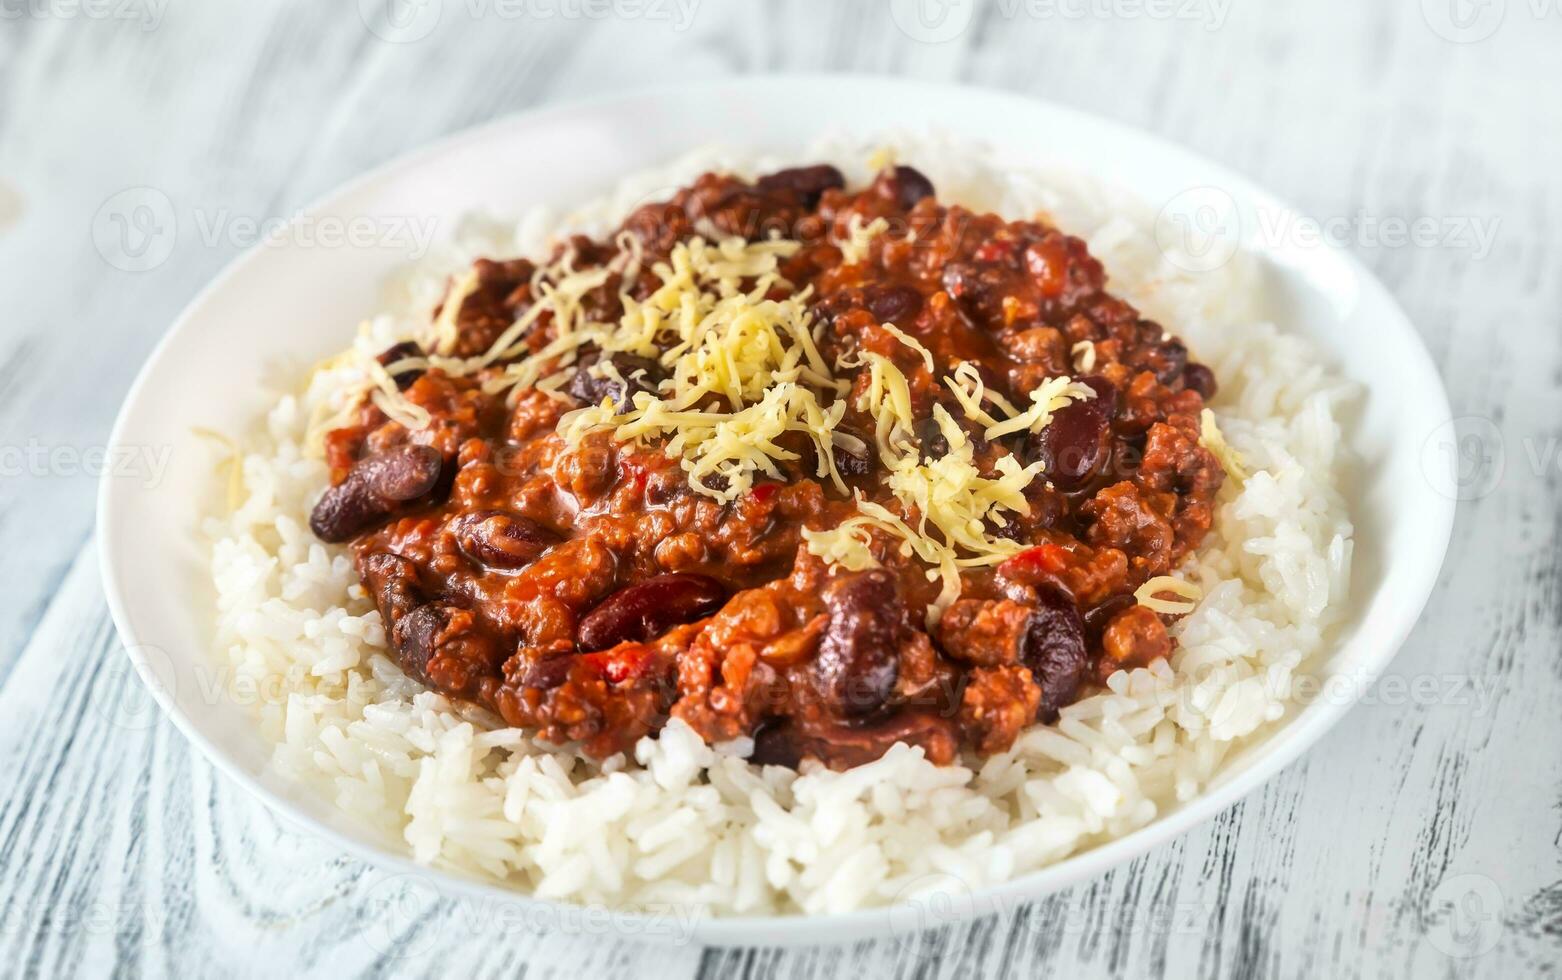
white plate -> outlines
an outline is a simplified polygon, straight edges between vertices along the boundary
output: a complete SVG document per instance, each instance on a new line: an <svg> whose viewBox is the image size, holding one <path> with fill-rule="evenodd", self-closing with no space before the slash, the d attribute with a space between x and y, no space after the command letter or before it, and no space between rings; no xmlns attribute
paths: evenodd
<svg viewBox="0 0 1562 980"><path fill-rule="evenodd" d="M211 456L190 427L244 432L269 405L260 383L281 363L306 364L346 346L353 325L375 309L381 282L407 255L402 247L311 248L301 235L288 246L261 246L234 263L185 310L140 373L115 426L110 451L170 448L170 464L158 485L105 477L98 504L101 559L108 604L131 658L163 709L214 764L282 813L377 865L437 882L448 893L510 902L527 922L572 923L561 907L420 866L268 768L269 752L248 711L211 692L210 583L194 539L198 504L211 481ZM513 215L540 201L579 202L601 193L626 173L652 167L710 141L774 151L796 150L830 127L861 134L931 126L1040 161L1065 162L1151 202L1187 201L1189 189L1209 188L1244 215L1288 210L1246 180L1157 138L1055 106L997 92L833 75L753 79L651 91L531 112L453 137L363 177L309 210L310 215L451 216L478 210ZM1348 434L1365 465L1348 498L1357 533L1352 606L1322 676L1344 678L1348 696L1318 698L1230 764L1206 792L1130 835L974 896L968 906L942 910L940 923L1045 894L1118 865L1212 816L1288 764L1338 720L1403 643L1430 594L1449 538L1454 509L1450 458L1440 459L1438 437L1451 431L1448 406L1435 368L1414 329L1381 285L1347 254L1325 248L1258 240L1249 220L1243 245L1261 254L1282 325L1315 338L1339 369L1368 390L1361 413ZM706 918L693 926L692 939L713 944L833 942L879 935L927 924L918 913L880 909L828 917ZM619 932L691 938L622 917Z"/></svg>

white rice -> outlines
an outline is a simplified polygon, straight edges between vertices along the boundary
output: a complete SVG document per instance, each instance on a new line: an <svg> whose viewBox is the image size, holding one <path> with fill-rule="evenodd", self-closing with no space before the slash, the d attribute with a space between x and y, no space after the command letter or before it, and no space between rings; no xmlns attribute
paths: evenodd
<svg viewBox="0 0 1562 980"><path fill-rule="evenodd" d="M251 693L278 766L424 862L495 879L537 896L629 909L688 905L710 913L836 912L903 899L931 876L973 889L1011 878L1136 829L1206 787L1230 755L1288 714L1294 675L1321 651L1348 588L1352 528L1336 486L1345 453L1336 411L1350 392L1303 342L1260 320L1264 303L1253 263L1241 256L1212 273L1189 274L1157 249L1152 215L1079 177L1026 172L934 138L882 140L931 177L943 198L1021 218L1044 211L1107 264L1111 287L1181 336L1221 380L1217 417L1254 476L1223 491L1213 533L1181 574L1205 589L1197 610L1173 628L1180 645L1170 664L1116 674L1104 691L1064 709L1058 725L1029 730L1011 751L960 767L937 767L906 745L849 772L751 767L744 741L712 749L679 722L635 746L634 758L595 763L507 728L482 711L460 707L406 679L386 653L384 629L343 548L323 545L308 532L307 513L326 482L325 465L300 449L311 409L340 395L344 371L319 372L304 393L280 398L242 461L243 502L233 514L206 520L219 608L216 644L235 670L235 687ZM536 254L560 226L602 232L631 207L716 166L748 174L786 161L707 151L627 182L606 200L559 223L541 212L509 226L477 221L393 287L393 306L357 341L372 353L407 332L438 296L446 275L478 254ZM867 144L836 141L799 155L797 160L834 160L856 184L868 178Z"/></svg>

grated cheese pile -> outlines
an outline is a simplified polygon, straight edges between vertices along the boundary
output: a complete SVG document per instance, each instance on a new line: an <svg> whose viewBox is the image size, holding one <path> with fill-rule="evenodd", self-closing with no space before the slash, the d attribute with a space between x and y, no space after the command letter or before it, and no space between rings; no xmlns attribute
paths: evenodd
<svg viewBox="0 0 1562 980"><path fill-rule="evenodd" d="M841 251L844 263L848 265L860 264L868 257L870 243L889 228L888 222L882 217L878 217L867 223L863 223L860 215L854 213L848 217L848 234L846 238L836 242Z"/></svg>
<svg viewBox="0 0 1562 980"><path fill-rule="evenodd" d="M667 261L653 267L662 285L642 303L622 294L624 313L617 324L592 327L590 340L602 350L657 358L672 374L659 384L656 397L641 391L622 412L610 399L566 414L558 431L572 444L591 431L609 431L619 441L665 440L664 452L679 459L696 491L728 502L751 489L756 473L779 479L778 462L798 460L799 454L776 443L786 432L803 432L817 447L818 473L844 492L845 485L834 465L834 430L846 408L836 397L849 387L836 378L821 354L807 305L808 291L794 292L778 270L779 260L795 252L799 244L784 239L752 244L735 236L712 245L700 237L676 246ZM613 370L605 359L587 370ZM770 298L775 291L786 291L783 299Z"/></svg>
<svg viewBox="0 0 1562 980"><path fill-rule="evenodd" d="M869 382L857 405L876 419L875 439L889 489L915 526L877 504L858 498L859 515L831 530L803 532L810 552L855 571L880 564L872 549L874 530L899 540L899 553L932 564L928 580L942 579L942 589L926 615L930 628L961 592L959 569L997 564L1028 546L992 535L990 525L1007 526L1006 512L1022 515L1030 513L1024 490L1043 469L1039 461L1023 467L1012 455L999 456L993 465L996 476L985 476L976 464L972 442L943 405L933 405L933 418L949 449L937 459L924 460L914 437L910 384L894 363L884 356L864 351L861 362L869 369ZM1074 400L1094 397L1094 390L1065 378L1053 379L1036 391L1031 409L1021 412L996 393L984 393L1010 417L999 421L982 408L983 387L973 365L963 363L947 381L969 418L1000 434L1044 427L1056 410ZM931 369L933 359L923 346L896 330L894 334L922 353Z"/></svg>
<svg viewBox="0 0 1562 980"><path fill-rule="evenodd" d="M1031 406L1021 411L1001 395L987 390L974 364L965 361L956 368L953 376L945 379L946 384L969 418L985 426L984 438L991 440L1022 431L1039 432L1049 424L1055 412L1072 402L1094 398L1096 393L1089 386L1065 376L1049 379L1031 392ZM989 402L1010 417L1002 420L994 418L983 406L984 400Z"/></svg>
<svg viewBox="0 0 1562 980"><path fill-rule="evenodd" d="M843 493L846 488L834 462L832 434L847 406L839 399L827 408L821 405L813 391L788 380L767 389L756 403L736 412L681 410L642 391L634 397L634 408L618 415L609 401L566 414L559 429L568 441L577 442L586 432L608 430L620 441L666 438L665 453L679 457L693 489L721 500L733 500L752 488L755 472L779 479L784 475L776 465L780 461L797 461L801 455L778 444L777 440L787 432L803 432L817 447L818 475L829 479ZM712 476L721 477L720 482L709 482Z"/></svg>

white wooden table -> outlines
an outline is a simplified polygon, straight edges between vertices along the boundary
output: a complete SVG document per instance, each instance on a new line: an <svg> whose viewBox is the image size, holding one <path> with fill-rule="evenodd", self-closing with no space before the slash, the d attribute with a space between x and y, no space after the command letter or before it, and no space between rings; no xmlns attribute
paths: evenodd
<svg viewBox="0 0 1562 980"><path fill-rule="evenodd" d="M374 34L359 14L383 3L0 0L0 590L0 971L39 976L121 973L236 976L369 973L645 976L1525 976L1562 964L1562 490L1562 5L1551 0L1055 0L736 3L713 0L426 0ZM1405 304L1439 362L1463 426L1468 482L1451 553L1428 612L1381 687L1301 762L1211 823L1107 876L1005 917L903 943L791 952L647 948L611 936L539 932L446 902L429 902L412 930L386 931L384 912L424 898L270 815L198 757L128 676L101 598L92 539L95 454L136 368L181 306L246 244L242 231L200 232L191 217L280 218L344 179L441 134L542 102L662 81L786 69L847 69L969 81L1032 93L1154 130L1235 166L1332 225ZM160 190L174 206L179 233L164 261L128 272L111 197L135 186ZM1406 245L1385 231L1394 219L1436 231Z"/></svg>

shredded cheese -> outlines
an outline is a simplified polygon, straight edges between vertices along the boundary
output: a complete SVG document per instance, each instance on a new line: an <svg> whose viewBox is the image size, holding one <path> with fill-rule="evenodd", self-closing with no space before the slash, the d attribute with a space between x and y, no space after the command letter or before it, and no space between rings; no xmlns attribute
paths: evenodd
<svg viewBox="0 0 1562 980"><path fill-rule="evenodd" d="M1046 380L1031 392L1031 406L1008 420L988 428L983 435L990 441L1009 434L1024 431L1039 432L1051 422L1054 413L1074 401L1087 400L1096 396L1094 390L1082 383L1073 381L1066 376Z"/></svg>
<svg viewBox="0 0 1562 980"><path fill-rule="evenodd" d="M437 319L429 357L398 360L393 369L438 369L453 377L483 373L482 390L491 395L509 390L512 403L522 389L537 388L555 396L574 372L581 347L658 359L669 372L654 396L619 414L610 403L569 413L558 431L573 444L589 431L611 429L618 440L667 439L666 451L681 458L697 491L728 501L751 487L755 472L778 477L776 462L798 458L773 441L787 431L804 431L821 449L819 474L845 489L833 462L831 430L846 406L828 404L830 394L844 394L850 385L838 379L819 351L817 329L808 310L808 291L794 292L780 273L780 262L801 247L798 242L779 239L752 243L735 236L712 241L701 237L677 244L652 270L660 285L642 301L627 292L644 268L643 248L635 236L623 233L616 241L619 251L607 266L577 271L573 249L536 271L531 282L534 303L479 356L452 357L459 304L477 287L475 271L453 284ZM391 419L412 429L427 426L429 414L398 391L386 366L366 364L368 398ZM605 285L614 270L623 277L617 322L594 321L583 301ZM527 338L547 316L552 339L531 351ZM585 370L623 382L606 356Z"/></svg>
<svg viewBox="0 0 1562 980"><path fill-rule="evenodd" d="M935 362L931 351L917 339L911 336L892 323L882 323L881 327L906 346L915 351L921 356L929 373L933 373L935 369Z"/></svg>
<svg viewBox="0 0 1562 980"><path fill-rule="evenodd" d="M857 407L875 419L875 440L880 458L888 465L907 454L915 452L914 419L909 383L903 374L888 357L871 352L862 352L853 365L865 365L869 372L869 383L860 395Z"/></svg>
<svg viewBox="0 0 1562 980"><path fill-rule="evenodd" d="M942 405L933 406L933 419L950 448L938 459L923 460L915 439L909 385L903 373L885 356L863 351L861 363L869 369L869 383L860 396L859 407L876 419L875 437L880 458L888 473L886 484L908 518L902 519L881 505L858 498L858 516L829 531L805 533L810 552L849 569L860 569L878 563L871 549L871 532L877 531L901 540L901 553L934 566L928 577L942 579L943 588L926 613L929 627L961 593L960 568L995 564L1025 549L1023 544L991 535L989 525L1006 526L1005 512L1027 514L1030 507L1023 491L1043 469L1039 461L1023 468L1013 456L1000 456L995 463L996 476L985 476L975 463L973 444Z"/></svg>
<svg viewBox="0 0 1562 980"><path fill-rule="evenodd" d="M426 428L433 419L427 410L405 398L399 390L395 381L384 365L371 358L365 363L369 377L374 386L370 392L371 400L390 419L412 430Z"/></svg>
<svg viewBox="0 0 1562 980"><path fill-rule="evenodd" d="M1071 348L1072 358L1076 369L1087 374L1094 369L1096 361L1096 351L1093 341L1080 341Z"/></svg>
<svg viewBox="0 0 1562 980"><path fill-rule="evenodd" d="M881 146L870 153L867 159L867 165L873 172L878 172L895 165L897 158L897 154L893 147Z"/></svg>
<svg viewBox="0 0 1562 980"><path fill-rule="evenodd" d="M192 427L191 431L198 437L214 443L224 452L214 468L218 474L226 473L225 490L229 514L236 512L243 502L243 452L237 441L217 431L202 427Z"/></svg>
<svg viewBox="0 0 1562 980"><path fill-rule="evenodd" d="M334 398L323 399L315 404L305 428L304 447L306 454L317 457L323 455L326 434L349 423L353 413L372 386L368 380L361 380L354 384L349 384ZM315 378L322 373L361 363L364 356L355 348L349 349L319 362L308 372L305 387L313 383ZM360 334L368 329L368 322L360 325Z"/></svg>
<svg viewBox="0 0 1562 980"><path fill-rule="evenodd" d="M1203 595L1202 589L1195 584L1169 576L1157 576L1147 581L1133 593L1137 603L1158 613L1178 615L1192 612ZM1158 597L1165 592L1180 597L1183 601L1168 600Z"/></svg>
<svg viewBox="0 0 1562 980"><path fill-rule="evenodd" d="M835 242L841 251L844 263L848 265L859 264L868 258L870 246L874 239L889 229L888 222L882 217L877 217L864 225L861 215L854 213L847 218L847 237Z"/></svg>
<svg viewBox="0 0 1562 980"><path fill-rule="evenodd" d="M918 532L926 537L931 523L948 546L977 556L1001 558L1024 548L1014 541L992 538L984 525L989 519L1000 526L1006 525L1003 510L1027 514L1030 507L1022 491L1043 468L1039 461L1022 468L1012 454L999 457L994 465L998 476L991 478L983 476L974 461L974 452L970 441L942 406L933 406L934 419L950 450L935 460L922 461L919 455L907 454L889 462L888 486L896 498L919 515Z"/></svg>
<svg viewBox="0 0 1562 980"><path fill-rule="evenodd" d="M442 304L439 316L433 321L431 341L427 346L434 351L447 354L455 348L458 338L457 322L460 310L465 301L479 286L479 277L475 267L468 269L464 276L452 284Z"/></svg>
<svg viewBox="0 0 1562 980"><path fill-rule="evenodd" d="M776 443L786 432L802 432L817 446L818 476L829 479L843 493L846 488L834 462L832 432L845 410L845 403L838 400L827 408L821 405L812 390L784 381L767 390L758 402L736 413L679 409L642 391L635 396L633 409L617 415L610 400L565 414L558 431L573 444L590 431L610 431L620 441L665 439L664 453L679 460L693 489L722 501L734 500L752 488L756 472L777 479L783 475L775 463L800 459L799 454ZM713 476L722 478L718 484L707 482Z"/></svg>
<svg viewBox="0 0 1562 980"><path fill-rule="evenodd" d="M1021 431L1039 432L1051 422L1054 413L1072 402L1095 398L1095 391L1087 385L1064 376L1048 379L1031 392L1031 405L1022 411L997 393L987 390L974 364L963 361L945 381L968 418L986 427L983 436L990 440ZM1000 421L983 407L983 402L989 402L1009 417Z"/></svg>
<svg viewBox="0 0 1562 980"><path fill-rule="evenodd" d="M1199 443L1216 457L1229 477L1239 484L1245 482L1249 475L1245 467L1245 463L1240 454L1231 447L1218 427L1213 411L1207 408L1201 412L1201 432Z"/></svg>
<svg viewBox="0 0 1562 980"><path fill-rule="evenodd" d="M799 455L775 442L787 432L802 432L817 446L818 474L846 490L834 463L832 431L845 410L845 403L822 404L816 391L843 394L848 384L837 380L819 350L804 291L779 300L768 298L777 286L790 286L779 274L779 260L796 251L798 243L781 240L751 244L736 236L713 244L699 238L675 246L667 262L654 266L662 285L642 303L621 295L624 312L618 323L589 330L592 342L605 351L658 357L672 375L659 386L657 398L643 392L636 395L633 408L619 413L609 401L567 414L558 431L573 444L589 431L611 430L618 441L665 439L664 452L679 459L696 491L728 502L751 488L756 474L781 477L777 462L797 460ZM605 359L599 369L613 371Z"/></svg>

